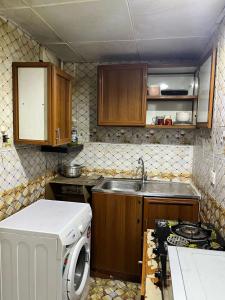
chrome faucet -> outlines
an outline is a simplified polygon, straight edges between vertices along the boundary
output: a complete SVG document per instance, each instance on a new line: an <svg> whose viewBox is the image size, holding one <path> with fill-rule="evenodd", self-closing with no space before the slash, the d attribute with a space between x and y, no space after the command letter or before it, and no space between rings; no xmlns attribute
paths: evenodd
<svg viewBox="0 0 225 300"><path fill-rule="evenodd" d="M141 165L141 170L142 172L141 179L143 185L147 179L147 172L145 172L145 168L143 159L141 156L138 160L138 164Z"/></svg>

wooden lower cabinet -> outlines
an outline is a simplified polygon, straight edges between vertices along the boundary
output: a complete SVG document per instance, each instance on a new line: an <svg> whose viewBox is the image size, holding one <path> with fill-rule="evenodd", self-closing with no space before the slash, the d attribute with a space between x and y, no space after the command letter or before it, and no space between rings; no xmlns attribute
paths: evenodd
<svg viewBox="0 0 225 300"><path fill-rule="evenodd" d="M195 222L199 221L199 204L198 200L194 199L189 199L167 198L144 198L144 207L143 228L145 232L148 229L155 228L155 219L161 219L178 220L178 219Z"/></svg>
<svg viewBox="0 0 225 300"><path fill-rule="evenodd" d="M95 193L93 193L92 204L93 215L92 230L92 247L91 264L92 274L100 276L114 276L115 278L133 281L140 281L141 267L138 263L142 258L142 197L137 196L103 193Z"/></svg>

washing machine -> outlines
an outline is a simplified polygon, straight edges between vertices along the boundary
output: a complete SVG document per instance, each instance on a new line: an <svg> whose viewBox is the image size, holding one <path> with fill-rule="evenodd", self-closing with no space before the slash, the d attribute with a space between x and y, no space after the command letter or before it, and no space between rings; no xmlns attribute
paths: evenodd
<svg viewBox="0 0 225 300"><path fill-rule="evenodd" d="M19 212L0 222L0 300L71 300L86 299L88 291L88 287L90 270L90 252L91 224L92 212L89 204L56 201L42 199L25 208Z"/></svg>

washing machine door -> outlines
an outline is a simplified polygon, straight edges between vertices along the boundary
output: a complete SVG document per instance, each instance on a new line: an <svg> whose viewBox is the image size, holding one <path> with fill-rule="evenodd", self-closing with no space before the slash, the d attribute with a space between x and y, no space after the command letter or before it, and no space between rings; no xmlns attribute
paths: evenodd
<svg viewBox="0 0 225 300"><path fill-rule="evenodd" d="M68 269L67 286L67 291L68 299L71 300L75 300L80 299L81 296L83 292L89 276L90 262L90 250L88 240L86 237L82 237L75 246L71 254L70 264Z"/></svg>

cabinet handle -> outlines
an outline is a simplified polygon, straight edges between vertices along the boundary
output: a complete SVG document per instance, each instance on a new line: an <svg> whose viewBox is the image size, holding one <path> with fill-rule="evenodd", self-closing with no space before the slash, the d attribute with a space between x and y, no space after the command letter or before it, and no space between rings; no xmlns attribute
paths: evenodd
<svg viewBox="0 0 225 300"><path fill-rule="evenodd" d="M143 261L138 261L138 264L141 265L143 264Z"/></svg>
<svg viewBox="0 0 225 300"><path fill-rule="evenodd" d="M149 228L148 227L148 221L149 220L145 219L145 229Z"/></svg>
<svg viewBox="0 0 225 300"><path fill-rule="evenodd" d="M56 141L57 143L60 139L60 128L57 128L56 131Z"/></svg>

